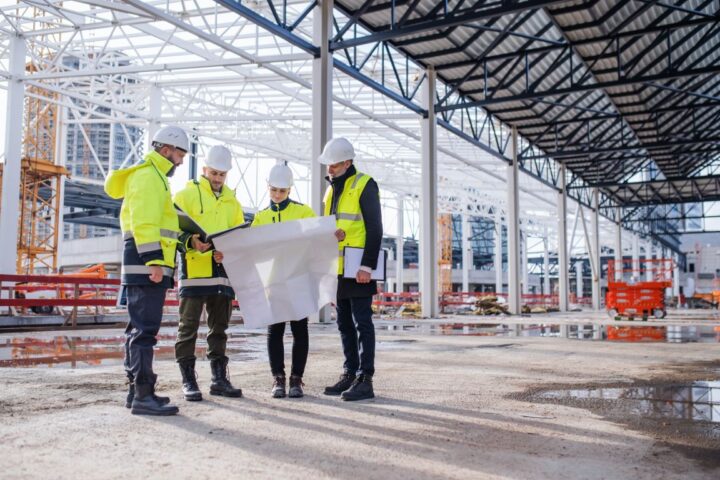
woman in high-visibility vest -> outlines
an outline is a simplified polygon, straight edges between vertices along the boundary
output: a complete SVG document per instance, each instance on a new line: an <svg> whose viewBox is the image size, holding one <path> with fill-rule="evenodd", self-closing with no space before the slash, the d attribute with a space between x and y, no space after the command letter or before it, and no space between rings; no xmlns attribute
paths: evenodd
<svg viewBox="0 0 720 480"><path fill-rule="evenodd" d="M289 390L286 394L286 380L284 360L284 348L283 339L286 321L268 326L268 352L271 370L274 380L272 388L272 397L277 398L282 398L286 396L293 398L303 397L303 384L302 379L309 351L308 318L290 322L293 339L291 375L289 381ZM313 217L317 216L308 205L293 201L289 197L293 181L293 175L291 170L285 163L276 165L271 169L268 181L268 190L271 201L266 209L258 211L252 223L252 227Z"/></svg>

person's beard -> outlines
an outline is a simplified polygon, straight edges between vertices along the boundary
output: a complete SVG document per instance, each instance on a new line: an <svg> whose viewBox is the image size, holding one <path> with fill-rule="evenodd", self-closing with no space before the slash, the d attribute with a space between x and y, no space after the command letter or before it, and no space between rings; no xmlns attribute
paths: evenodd
<svg viewBox="0 0 720 480"><path fill-rule="evenodd" d="M331 174L329 175L331 179L335 179L341 177L346 173L348 169L347 168L343 170L334 174L335 175Z"/></svg>

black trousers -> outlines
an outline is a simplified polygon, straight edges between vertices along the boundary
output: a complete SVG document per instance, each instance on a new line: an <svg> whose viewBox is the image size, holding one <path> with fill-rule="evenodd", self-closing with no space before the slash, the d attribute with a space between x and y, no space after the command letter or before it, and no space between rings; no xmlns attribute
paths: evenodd
<svg viewBox="0 0 720 480"><path fill-rule="evenodd" d="M154 353L153 348L157 342L156 337L160 329L166 292L166 287L158 285L127 285L125 289L129 319L125 332L125 354L124 365L128 378L137 384L154 385L156 378L152 366Z"/></svg>
<svg viewBox="0 0 720 480"><path fill-rule="evenodd" d="M355 297L351 298L337 299L336 307L338 328L340 332L345 360L344 365L345 373L357 375L374 375L375 341L375 331L372 316L372 297Z"/></svg>
<svg viewBox="0 0 720 480"><path fill-rule="evenodd" d="M303 376L307 360L309 348L308 319L306 318L301 320L289 322L291 327L293 338L291 375ZM286 322L268 325L268 338L267 342L269 359L272 375L276 376L280 375L285 376L284 354L284 344L283 340Z"/></svg>

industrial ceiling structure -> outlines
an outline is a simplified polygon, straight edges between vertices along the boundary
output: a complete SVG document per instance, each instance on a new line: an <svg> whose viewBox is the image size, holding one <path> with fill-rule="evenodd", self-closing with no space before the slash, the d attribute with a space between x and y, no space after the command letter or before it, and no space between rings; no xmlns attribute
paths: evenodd
<svg viewBox="0 0 720 480"><path fill-rule="evenodd" d="M76 176L65 182L68 221L109 226L115 208L100 197L98 187L109 170L134 163L142 156L149 135L162 124L179 125L194 135L197 151L189 163L194 166L211 144L224 143L232 147L238 168L231 181L244 205L254 209L265 203L264 175L277 160L287 161L297 174L299 199L312 202L318 88L328 92L332 135L349 137L359 149L358 163L380 182L388 229L399 235L417 235L423 212L423 169L425 120L435 118L437 212L479 216L508 222L508 165L518 162L518 221L525 236L552 237L552 251L560 248L558 195L566 194L577 228L598 211L598 251L616 247L616 226L621 223L622 251L637 234L678 253L680 233L701 230L709 208L720 200L719 120L720 116L720 6L713 0L590 0L439 1L435 0L250 0L88 0L82 1L24 0L0 2L0 77L10 105L20 94L57 105L59 129L77 128L86 138L92 124L109 123L131 148L120 158L88 149L85 160L95 176ZM5 152L17 152L22 134L7 115ZM315 84L321 59L331 59L327 86ZM67 135L59 134L57 146L59 164L65 161ZM146 132L139 139L131 129ZM322 32L322 18L330 31Z"/></svg>

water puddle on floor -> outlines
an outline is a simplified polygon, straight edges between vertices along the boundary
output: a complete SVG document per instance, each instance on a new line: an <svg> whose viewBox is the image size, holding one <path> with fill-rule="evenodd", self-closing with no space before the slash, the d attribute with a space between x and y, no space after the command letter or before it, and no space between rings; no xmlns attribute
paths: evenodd
<svg viewBox="0 0 720 480"><path fill-rule="evenodd" d="M625 326L603 325L599 323L556 324L552 323L524 324L491 324L455 322L451 323L411 323L377 322L376 329L378 333L401 334L405 333L425 335L463 336L562 338L593 341L683 343L693 342L702 343L720 343L720 327L672 325L664 326Z"/></svg>
<svg viewBox="0 0 720 480"><path fill-rule="evenodd" d="M376 328L379 332L386 333L410 333L417 334L459 336L484 336L499 337L522 336L559 336L559 327L556 325L509 325L487 324L465 323L429 323L391 324L379 324Z"/></svg>
<svg viewBox="0 0 720 480"><path fill-rule="evenodd" d="M97 336L65 335L60 336L14 337L0 341L0 367L51 367L78 368L105 365L123 364L125 335L121 335ZM253 360L263 357L265 350L265 337L258 333L239 332L231 327L228 331L227 354L231 360ZM162 329L157 338L158 342L155 348L155 354L157 359L174 359L175 329ZM202 329L198 335L196 354L199 358L204 358L207 346L206 339L208 329Z"/></svg>
<svg viewBox="0 0 720 480"><path fill-rule="evenodd" d="M720 425L720 381L699 381L686 384L644 386L581 389L547 391L541 394L539 398L565 400L589 401L593 400L623 402L622 409L631 414L639 416L674 419L713 423Z"/></svg>
<svg viewBox="0 0 720 480"><path fill-rule="evenodd" d="M658 447L673 450L698 461L705 466L712 469L720 468L720 381L714 367L707 380L637 382L633 384L593 385L571 386L563 388L532 390L521 394L519 398L536 403L560 405L581 409L627 428L641 432L654 438ZM705 370L706 366L684 367Z"/></svg>

